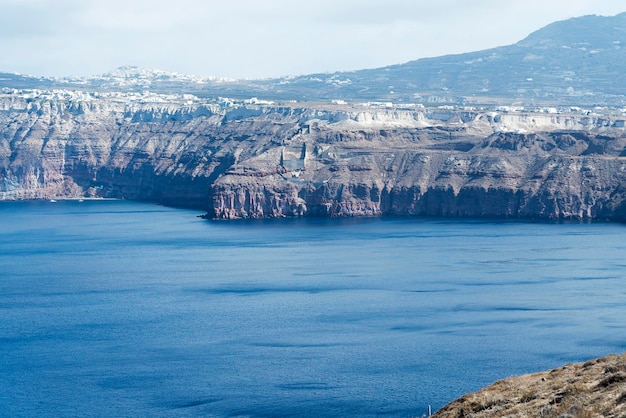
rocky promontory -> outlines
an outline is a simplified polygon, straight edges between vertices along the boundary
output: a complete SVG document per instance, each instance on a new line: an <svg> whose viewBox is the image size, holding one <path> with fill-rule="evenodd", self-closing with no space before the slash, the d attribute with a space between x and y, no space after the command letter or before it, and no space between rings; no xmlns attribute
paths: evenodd
<svg viewBox="0 0 626 418"><path fill-rule="evenodd" d="M432 418L444 418L537 417L623 417L626 413L626 353L592 360L583 363L569 364L559 368L543 372L503 379L477 392L465 395L449 404L434 414Z"/></svg>
<svg viewBox="0 0 626 418"><path fill-rule="evenodd" d="M262 102L254 99L238 102L226 99L202 100L190 95L173 95L6 90L0 96L0 200L96 197L134 199L205 210L208 217L222 219L306 216L434 215L438 216L625 220L626 216L626 117L619 111L574 108L486 109L382 103L347 104L343 103L311 104Z"/></svg>

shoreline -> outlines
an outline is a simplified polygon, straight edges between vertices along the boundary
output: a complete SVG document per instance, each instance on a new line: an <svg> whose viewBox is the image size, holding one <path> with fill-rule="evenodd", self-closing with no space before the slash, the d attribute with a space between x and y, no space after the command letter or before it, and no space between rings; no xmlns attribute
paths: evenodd
<svg viewBox="0 0 626 418"><path fill-rule="evenodd" d="M516 223L577 224L590 224L594 223L601 224L626 224L626 222L618 219L596 218L574 218L524 217L502 216L453 216L422 214L411 215L401 214L354 215L326 216L316 215L284 216L244 217L225 218L211 217L204 208L199 210L205 213L196 216L204 220L215 222L250 222L259 221L323 219L329 220L388 219L427 219L443 221L474 221ZM67 202L86 202L111 201L144 203L184 210L198 210L197 208L174 205L153 201L118 198L92 197L83 198L67 197L55 197L57 198L34 199L0 199L0 203L11 202L46 202L50 203Z"/></svg>

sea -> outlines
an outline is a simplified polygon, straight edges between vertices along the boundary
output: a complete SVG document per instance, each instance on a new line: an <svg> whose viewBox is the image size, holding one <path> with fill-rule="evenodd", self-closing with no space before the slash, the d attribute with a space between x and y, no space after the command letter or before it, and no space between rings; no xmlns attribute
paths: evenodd
<svg viewBox="0 0 626 418"><path fill-rule="evenodd" d="M456 398L507 377L559 367L569 363L626 351L626 225L615 223L558 223L485 219L398 218L300 219L213 221L200 218L200 212L127 201L0 202L0 417L425 417Z"/></svg>

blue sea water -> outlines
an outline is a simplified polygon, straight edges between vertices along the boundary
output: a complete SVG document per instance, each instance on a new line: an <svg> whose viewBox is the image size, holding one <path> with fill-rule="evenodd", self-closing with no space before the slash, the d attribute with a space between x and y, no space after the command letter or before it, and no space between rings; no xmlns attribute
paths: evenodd
<svg viewBox="0 0 626 418"><path fill-rule="evenodd" d="M196 212L134 202L89 201L81 202L7 202L0 206L0 416L206 416L210 417L341 416L416 417L439 408L459 396L505 377L546 369L626 350L626 225L605 223L544 223L406 218L268 220L220 222L199 219Z"/></svg>

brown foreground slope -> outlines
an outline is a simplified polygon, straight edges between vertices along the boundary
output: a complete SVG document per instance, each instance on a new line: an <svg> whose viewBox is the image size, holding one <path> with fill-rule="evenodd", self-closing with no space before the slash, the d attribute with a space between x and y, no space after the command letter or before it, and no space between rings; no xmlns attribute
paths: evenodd
<svg viewBox="0 0 626 418"><path fill-rule="evenodd" d="M626 353L619 355L612 355L582 363L570 364L549 371L503 379L477 392L465 395L449 404L433 415L437 418L448 418L471 417L479 418L494 417L578 417L582 418L603 417L626 417Z"/></svg>

